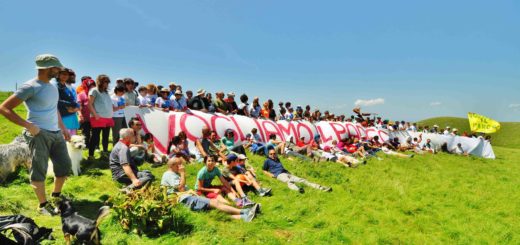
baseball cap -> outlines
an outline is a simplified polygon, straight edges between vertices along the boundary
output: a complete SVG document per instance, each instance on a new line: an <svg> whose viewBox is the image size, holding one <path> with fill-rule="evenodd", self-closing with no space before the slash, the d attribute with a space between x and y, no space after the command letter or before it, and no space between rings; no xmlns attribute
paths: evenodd
<svg viewBox="0 0 520 245"><path fill-rule="evenodd" d="M237 155L230 153L232 154L229 154L226 156L228 164L229 163L235 161L238 159Z"/></svg>

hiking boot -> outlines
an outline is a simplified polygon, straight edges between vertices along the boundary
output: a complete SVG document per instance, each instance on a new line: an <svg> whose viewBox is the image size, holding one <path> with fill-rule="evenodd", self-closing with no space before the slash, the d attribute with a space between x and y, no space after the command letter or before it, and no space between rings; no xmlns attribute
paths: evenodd
<svg viewBox="0 0 520 245"><path fill-rule="evenodd" d="M48 202L44 205L46 206L40 207L38 208L38 212L43 215L49 216L53 216L58 214L57 209L57 208L53 206L50 202Z"/></svg>
<svg viewBox="0 0 520 245"><path fill-rule="evenodd" d="M242 207L251 207L255 205L256 203L253 202L246 197L242 198Z"/></svg>

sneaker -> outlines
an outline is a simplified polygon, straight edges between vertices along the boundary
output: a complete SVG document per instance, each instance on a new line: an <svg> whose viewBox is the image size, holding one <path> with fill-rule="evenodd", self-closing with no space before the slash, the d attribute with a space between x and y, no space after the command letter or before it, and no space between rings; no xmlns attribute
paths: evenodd
<svg viewBox="0 0 520 245"><path fill-rule="evenodd" d="M43 215L49 216L53 216L58 214L58 212L56 212L57 208L53 206L50 202L46 202L48 203L43 207L39 207L38 210L38 212Z"/></svg>
<svg viewBox="0 0 520 245"><path fill-rule="evenodd" d="M304 194L305 192L304 188L300 187L299 189L299 193Z"/></svg>
<svg viewBox="0 0 520 245"><path fill-rule="evenodd" d="M332 191L332 187L322 187L324 186L320 187L320 191L321 190L325 192L331 192Z"/></svg>
<svg viewBox="0 0 520 245"><path fill-rule="evenodd" d="M244 207L243 202L243 200L241 199L237 199L239 198L235 199L235 205L240 208Z"/></svg>
<svg viewBox="0 0 520 245"><path fill-rule="evenodd" d="M242 207L251 207L255 205L256 203L253 202L246 197L245 196L242 200Z"/></svg>
<svg viewBox="0 0 520 245"><path fill-rule="evenodd" d="M256 209L250 208L252 209L247 209L247 212L246 212L244 217L243 218L244 221L247 222L251 222L255 216L256 215L255 210Z"/></svg>
<svg viewBox="0 0 520 245"><path fill-rule="evenodd" d="M261 188L259 191L259 196L262 197L270 194L272 189L270 188Z"/></svg>
<svg viewBox="0 0 520 245"><path fill-rule="evenodd" d="M414 156L414 154L412 154L408 157L411 158L415 157Z"/></svg>
<svg viewBox="0 0 520 245"><path fill-rule="evenodd" d="M251 209L254 210L255 214L256 216L256 214L260 214L261 212L261 204L257 203L259 204L255 204Z"/></svg>

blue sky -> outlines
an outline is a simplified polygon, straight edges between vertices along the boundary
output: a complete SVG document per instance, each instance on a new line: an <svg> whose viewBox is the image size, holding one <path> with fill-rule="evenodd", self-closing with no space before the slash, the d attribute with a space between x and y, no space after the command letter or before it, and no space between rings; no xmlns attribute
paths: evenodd
<svg viewBox="0 0 520 245"><path fill-rule="evenodd" d="M185 89L196 90L202 88L213 92L220 90L259 96L261 101L271 98L276 102L289 100L296 104L309 105L337 113L350 113L357 100L364 111L377 112L392 120L416 120L436 116L465 116L468 111L480 113L502 121L520 121L520 13L520 2L515 1L246 1L151 1L108 0L104 1L0 1L0 90L13 90L16 83L21 83L34 76L34 57L43 52L57 55L64 65L74 69L79 76L106 73L112 78L131 77L142 84L152 82L165 85L172 81L182 84Z"/></svg>

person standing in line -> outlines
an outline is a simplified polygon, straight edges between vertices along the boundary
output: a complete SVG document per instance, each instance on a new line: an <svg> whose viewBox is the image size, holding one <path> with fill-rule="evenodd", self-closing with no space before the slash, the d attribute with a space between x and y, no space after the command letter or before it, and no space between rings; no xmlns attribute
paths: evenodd
<svg viewBox="0 0 520 245"><path fill-rule="evenodd" d="M114 109L111 98L108 92L108 90L110 79L107 75L98 75L96 83L97 87L89 91L89 109L91 113L90 119L92 130L92 135L89 147L89 159L93 159L95 150L99 145L101 132L103 137L102 141L103 151L102 156L108 157L109 153L108 148L110 128L114 126L114 122L112 117Z"/></svg>

